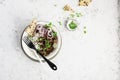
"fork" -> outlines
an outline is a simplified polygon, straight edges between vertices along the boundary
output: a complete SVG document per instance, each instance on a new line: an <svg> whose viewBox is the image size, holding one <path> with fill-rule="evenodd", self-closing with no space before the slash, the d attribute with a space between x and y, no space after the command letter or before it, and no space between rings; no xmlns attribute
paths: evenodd
<svg viewBox="0 0 120 80"><path fill-rule="evenodd" d="M45 57L36 49L34 44L33 43L28 37L24 37L23 40L28 47L36 51L35 55L37 52L37 56L40 55L47 63L53 70L57 70L57 66ZM40 62L40 59L39 60Z"/></svg>

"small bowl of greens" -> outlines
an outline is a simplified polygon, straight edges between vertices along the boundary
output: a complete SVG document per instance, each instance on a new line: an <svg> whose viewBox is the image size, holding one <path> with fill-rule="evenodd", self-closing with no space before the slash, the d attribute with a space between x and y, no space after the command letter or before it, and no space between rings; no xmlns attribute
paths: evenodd
<svg viewBox="0 0 120 80"><path fill-rule="evenodd" d="M59 51L61 47L61 42L62 44L61 40L61 36L58 30L53 23L49 22L38 22L34 21L29 25L27 26L23 33L22 38L25 36L29 36L28 37L34 44L37 50L43 55L47 58L49 59L55 56ZM25 53L31 58L35 60L38 60L36 56L34 55L34 51L30 50L22 40L22 47Z"/></svg>
<svg viewBox="0 0 120 80"><path fill-rule="evenodd" d="M76 30L76 29L78 26L77 20L72 19L68 19L66 23L66 25L67 29L71 31Z"/></svg>

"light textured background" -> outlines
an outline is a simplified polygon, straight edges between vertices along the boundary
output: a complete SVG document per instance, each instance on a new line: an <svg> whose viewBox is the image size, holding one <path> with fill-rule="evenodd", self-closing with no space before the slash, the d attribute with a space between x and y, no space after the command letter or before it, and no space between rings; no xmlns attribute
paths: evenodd
<svg viewBox="0 0 120 80"><path fill-rule="evenodd" d="M120 0L93 0L91 4L87 7L78 7L77 4L78 0L0 0L0 80L120 80L120 72L119 47L118 27L119 25L118 10L119 12L118 1ZM58 70L55 72L51 71L47 64L44 65L46 71L44 71L40 64L37 62L35 62L28 58L23 52L20 45L20 39L22 32L26 25L28 25L33 18L37 18L38 20L45 21L52 21L56 25L60 32L62 36L62 47L59 53L52 61L58 66ZM62 10L63 6L68 3L78 12L81 12L84 16L79 19L80 23L80 24L79 28L75 31L71 32L67 30L64 26L59 26L57 22L58 21L64 21L69 14L69 13L65 12ZM83 26L87 26L87 34L83 34ZM57 4L57 7L54 7L54 4Z"/></svg>

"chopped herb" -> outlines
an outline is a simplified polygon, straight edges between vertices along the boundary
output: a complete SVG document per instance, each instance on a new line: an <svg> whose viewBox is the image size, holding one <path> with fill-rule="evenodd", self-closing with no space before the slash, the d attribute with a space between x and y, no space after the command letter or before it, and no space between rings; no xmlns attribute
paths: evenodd
<svg viewBox="0 0 120 80"><path fill-rule="evenodd" d="M37 39L38 42L43 40L44 38L41 37Z"/></svg>
<svg viewBox="0 0 120 80"><path fill-rule="evenodd" d="M74 29L78 26L77 25L74 21L71 21L70 25L69 23L69 27L72 29Z"/></svg>
<svg viewBox="0 0 120 80"><path fill-rule="evenodd" d="M84 29L86 29L86 26L84 26Z"/></svg>
<svg viewBox="0 0 120 80"><path fill-rule="evenodd" d="M37 51L40 51L40 45L38 43L36 50L37 48Z"/></svg>
<svg viewBox="0 0 120 80"><path fill-rule="evenodd" d="M50 48L51 46L49 41L47 40L45 40L45 48Z"/></svg>
<svg viewBox="0 0 120 80"><path fill-rule="evenodd" d="M70 17L74 18L76 16L74 14L70 14Z"/></svg>
<svg viewBox="0 0 120 80"><path fill-rule="evenodd" d="M33 39L32 35L28 35L28 40L29 38L32 42L33 40Z"/></svg>
<svg viewBox="0 0 120 80"><path fill-rule="evenodd" d="M44 51L48 48L43 48L43 52Z"/></svg>
<svg viewBox="0 0 120 80"><path fill-rule="evenodd" d="M62 22L60 21L58 22L61 27L62 23Z"/></svg>
<svg viewBox="0 0 120 80"><path fill-rule="evenodd" d="M81 17L83 15L80 13L76 13L77 18L78 17Z"/></svg>
<svg viewBox="0 0 120 80"><path fill-rule="evenodd" d="M86 34L86 26L84 26L84 34Z"/></svg>
<svg viewBox="0 0 120 80"><path fill-rule="evenodd" d="M40 41L44 40L42 39L44 38L39 38Z"/></svg>
<svg viewBox="0 0 120 80"><path fill-rule="evenodd" d="M53 32L53 37L56 37L57 36L57 32Z"/></svg>
<svg viewBox="0 0 120 80"><path fill-rule="evenodd" d="M54 7L57 7L57 4L54 4Z"/></svg>
<svg viewBox="0 0 120 80"><path fill-rule="evenodd" d="M50 22L51 23L46 24L45 27L50 28L54 25Z"/></svg>
<svg viewBox="0 0 120 80"><path fill-rule="evenodd" d="M86 34L86 30L84 30L84 34Z"/></svg>

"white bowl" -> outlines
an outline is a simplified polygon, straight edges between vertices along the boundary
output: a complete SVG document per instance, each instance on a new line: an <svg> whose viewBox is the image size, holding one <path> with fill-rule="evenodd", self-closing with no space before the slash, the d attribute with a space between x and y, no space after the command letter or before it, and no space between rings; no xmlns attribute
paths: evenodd
<svg viewBox="0 0 120 80"><path fill-rule="evenodd" d="M21 45L24 52L28 57L36 61L38 61L38 60L34 53L35 51L30 49L24 42L23 40L22 40L24 36L28 36L28 35L25 31L27 27L26 27L24 31L23 32L21 39ZM59 51L61 47L62 41L61 35L60 34L57 28L53 25L52 28L55 32L57 32L58 41L57 46L54 51L52 51L48 56L44 56L48 59L50 59L57 55L57 54ZM40 24L44 25L48 23L49 22L37 22L37 24ZM44 61L44 59L40 57L42 61L43 59Z"/></svg>

